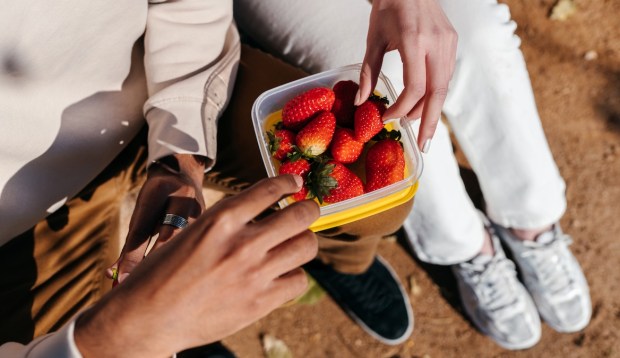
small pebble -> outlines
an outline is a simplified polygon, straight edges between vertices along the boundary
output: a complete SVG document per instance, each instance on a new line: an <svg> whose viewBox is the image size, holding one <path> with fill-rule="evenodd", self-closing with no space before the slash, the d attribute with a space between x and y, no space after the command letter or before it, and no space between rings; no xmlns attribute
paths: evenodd
<svg viewBox="0 0 620 358"><path fill-rule="evenodd" d="M558 0L554 6L549 16L551 20L560 21L565 21L575 14L577 10L576 6L573 0Z"/></svg>
<svg viewBox="0 0 620 358"><path fill-rule="evenodd" d="M397 241L397 237L394 235L390 235L392 236L388 236L384 238L385 241L389 243L396 243Z"/></svg>
<svg viewBox="0 0 620 358"><path fill-rule="evenodd" d="M264 353L266 358L293 358L291 351L283 341L273 336L266 334L262 339L262 344Z"/></svg>
<svg viewBox="0 0 620 358"><path fill-rule="evenodd" d="M587 61L592 61L598 59L598 54L596 51L592 50L585 52L584 59Z"/></svg>
<svg viewBox="0 0 620 358"><path fill-rule="evenodd" d="M413 275L412 274L409 278L410 291L412 295L416 296L420 295L422 290L421 289L417 281Z"/></svg>

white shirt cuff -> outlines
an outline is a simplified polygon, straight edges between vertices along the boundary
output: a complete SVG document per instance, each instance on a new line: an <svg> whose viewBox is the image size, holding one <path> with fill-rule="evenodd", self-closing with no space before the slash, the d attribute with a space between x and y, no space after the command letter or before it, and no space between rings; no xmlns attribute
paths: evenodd
<svg viewBox="0 0 620 358"><path fill-rule="evenodd" d="M34 345L25 357L32 358L46 357L71 358L83 358L75 343L74 337L75 317L72 321L68 323L58 331L44 336L40 340L30 343Z"/></svg>

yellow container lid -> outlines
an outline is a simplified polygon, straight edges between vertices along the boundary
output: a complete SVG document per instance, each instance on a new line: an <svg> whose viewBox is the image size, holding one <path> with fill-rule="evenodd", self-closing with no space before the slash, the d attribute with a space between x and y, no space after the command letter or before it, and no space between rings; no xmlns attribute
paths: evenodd
<svg viewBox="0 0 620 358"><path fill-rule="evenodd" d="M315 232L320 231L350 223L379 213L390 209L399 205L403 204L413 198L418 188L417 180L412 186L387 196L346 210L323 216L316 220L309 228L311 230Z"/></svg>

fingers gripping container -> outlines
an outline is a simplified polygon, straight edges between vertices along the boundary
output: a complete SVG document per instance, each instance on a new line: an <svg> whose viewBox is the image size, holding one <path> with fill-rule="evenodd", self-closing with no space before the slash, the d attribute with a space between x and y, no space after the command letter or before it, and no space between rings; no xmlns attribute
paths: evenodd
<svg viewBox="0 0 620 358"><path fill-rule="evenodd" d="M406 160L405 176L403 180L377 190L343 201L331 204L323 204L320 209L320 218L309 227L313 231L319 231L342 225L365 218L384 211L404 203L414 197L418 187L418 183L423 167L423 162L411 124L404 118L385 121L385 128L400 130ZM255 100L252 110L252 118L256 136L264 164L269 177L278 176L279 162L271 156L266 132L272 130L274 125L281 120L281 110L288 101L297 95L316 87L324 87L333 88L334 84L342 80L351 80L359 83L361 64L357 64L323 72L294 81L267 91L262 94ZM391 106L397 98L395 91L388 78L380 72L374 94L387 97ZM279 201L279 206L283 208L293 203L292 199L286 198Z"/></svg>

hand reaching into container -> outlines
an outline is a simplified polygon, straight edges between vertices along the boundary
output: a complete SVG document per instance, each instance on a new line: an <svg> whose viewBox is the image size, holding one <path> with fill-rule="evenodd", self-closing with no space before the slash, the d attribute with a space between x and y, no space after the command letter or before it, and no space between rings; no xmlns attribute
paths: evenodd
<svg viewBox="0 0 620 358"><path fill-rule="evenodd" d="M360 77L360 87L356 100L356 105L363 103L375 87L385 53L396 49L402 58L404 69L404 89L398 99L385 113L383 118L388 119L406 116L411 119L422 118L418 139L418 146L423 152L427 152L441 114L442 107L447 95L448 85L454 69L457 43L457 34L436 0L377 0L373 2L367 39L367 46Z"/></svg>
<svg viewBox="0 0 620 358"><path fill-rule="evenodd" d="M175 352L221 339L252 323L303 292L307 284L306 277L300 266L315 257L318 247L315 235L306 228L319 217L319 206L311 200L300 201L254 222L255 218L284 196L294 193L301 188L301 177L284 175L275 178L265 179L240 194L217 203L168 243L146 257L123 282L77 320L75 328L76 344L84 357L139 357L170 356Z"/></svg>

